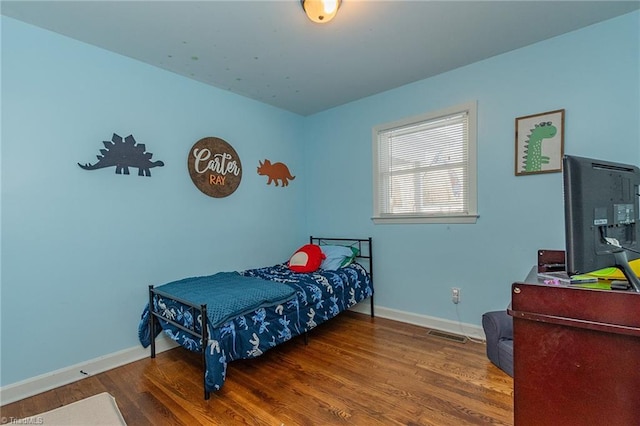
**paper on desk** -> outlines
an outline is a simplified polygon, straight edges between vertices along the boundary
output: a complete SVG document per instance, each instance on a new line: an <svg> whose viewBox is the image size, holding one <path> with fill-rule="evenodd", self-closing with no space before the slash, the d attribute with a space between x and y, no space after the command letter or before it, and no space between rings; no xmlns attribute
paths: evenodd
<svg viewBox="0 0 640 426"><path fill-rule="evenodd" d="M618 268L614 267L610 267L588 273L585 275L590 275L596 277L600 279L613 280L624 280L626 279L623 273ZM640 259L636 259L629 262L631 268L638 277L640 277Z"/></svg>

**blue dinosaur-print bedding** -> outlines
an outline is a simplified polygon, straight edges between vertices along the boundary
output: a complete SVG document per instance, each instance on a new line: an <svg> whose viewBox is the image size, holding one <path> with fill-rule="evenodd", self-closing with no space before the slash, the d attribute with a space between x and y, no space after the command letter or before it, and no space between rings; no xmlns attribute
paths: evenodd
<svg viewBox="0 0 640 426"><path fill-rule="evenodd" d="M288 299L248 311L242 308L239 314L224 321L216 328L209 318L206 357L205 387L210 391L220 390L225 381L228 362L238 359L254 358L277 345L312 329L373 294L373 287L368 274L360 264L356 263L334 271L319 270L313 273L302 274L293 272L284 264L238 272L245 277L252 277L284 284L294 291L294 295ZM200 316L195 318L186 306L168 298L157 296L153 302L157 312L188 327L195 325L195 329L199 332L202 324ZM162 328L167 335L187 349L194 351L201 351L201 341L186 332L161 320ZM140 342L146 348L150 343L149 311L147 306L144 311L138 329ZM192 301L189 297L182 295L182 299Z"/></svg>

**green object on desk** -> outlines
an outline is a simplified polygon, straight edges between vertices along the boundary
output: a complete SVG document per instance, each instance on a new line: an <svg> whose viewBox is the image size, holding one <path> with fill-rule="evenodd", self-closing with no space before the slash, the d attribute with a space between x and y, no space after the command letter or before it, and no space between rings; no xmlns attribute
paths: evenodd
<svg viewBox="0 0 640 426"><path fill-rule="evenodd" d="M587 283L577 284L573 284L570 286L575 287L593 289L611 290L610 282L608 282L603 280L602 281Z"/></svg>

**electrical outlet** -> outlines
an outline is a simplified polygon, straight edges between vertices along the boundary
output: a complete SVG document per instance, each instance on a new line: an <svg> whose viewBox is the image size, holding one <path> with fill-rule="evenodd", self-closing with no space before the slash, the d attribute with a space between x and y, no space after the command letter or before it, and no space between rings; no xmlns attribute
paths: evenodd
<svg viewBox="0 0 640 426"><path fill-rule="evenodd" d="M460 301L460 289L455 287L453 287L452 290L452 301L454 304L458 304Z"/></svg>

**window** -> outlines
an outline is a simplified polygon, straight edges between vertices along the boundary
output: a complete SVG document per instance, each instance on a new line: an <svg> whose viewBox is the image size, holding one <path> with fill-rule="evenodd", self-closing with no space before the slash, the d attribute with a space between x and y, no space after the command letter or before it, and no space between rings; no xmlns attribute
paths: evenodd
<svg viewBox="0 0 640 426"><path fill-rule="evenodd" d="M476 103L472 102L444 110L374 127L373 131L374 209L374 223L475 223L477 218L476 149Z"/></svg>

